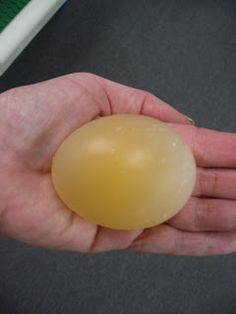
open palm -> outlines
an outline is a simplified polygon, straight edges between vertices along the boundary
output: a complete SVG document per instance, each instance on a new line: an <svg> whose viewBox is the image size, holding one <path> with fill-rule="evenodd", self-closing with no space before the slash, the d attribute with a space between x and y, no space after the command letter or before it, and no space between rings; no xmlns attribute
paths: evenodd
<svg viewBox="0 0 236 314"><path fill-rule="evenodd" d="M120 85L91 74L82 73L69 75L45 82L8 91L0 95L0 233L28 243L51 248L84 252L96 252L115 249L123 249L181 255L199 255L222 254L236 251L236 135L232 134L196 128L189 123L186 117L149 93ZM119 113L128 113L148 115L166 122L185 138L194 153L198 165L197 180L192 197L179 214L166 223L146 230L126 231L119 231L97 226L84 220L65 207L55 193L51 182L50 171L52 157L61 142L74 130L98 116L105 116Z"/></svg>

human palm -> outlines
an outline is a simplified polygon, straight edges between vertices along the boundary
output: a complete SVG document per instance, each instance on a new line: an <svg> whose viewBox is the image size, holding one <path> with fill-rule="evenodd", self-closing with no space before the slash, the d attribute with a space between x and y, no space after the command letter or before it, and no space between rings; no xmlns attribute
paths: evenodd
<svg viewBox="0 0 236 314"><path fill-rule="evenodd" d="M10 237L35 245L58 249L86 252L96 252L115 249L124 249L180 255L205 255L230 253L236 250L236 134L226 133L196 128L189 123L186 117L151 94L114 83L94 75L82 73L69 75L45 82L8 91L0 95L0 176L0 232ZM120 231L98 226L86 221L64 206L56 194L51 183L50 170L52 158L59 145L70 133L84 124L100 116L106 116L119 113L127 113L148 115L170 124L187 142L193 151L197 164L197 182L191 198L178 215L162 225L143 230L127 231Z"/></svg>

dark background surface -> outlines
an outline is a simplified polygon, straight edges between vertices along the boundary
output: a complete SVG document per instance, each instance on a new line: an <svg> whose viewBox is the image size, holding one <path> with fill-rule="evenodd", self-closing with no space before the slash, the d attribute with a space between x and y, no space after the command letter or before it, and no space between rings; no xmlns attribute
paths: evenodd
<svg viewBox="0 0 236 314"><path fill-rule="evenodd" d="M228 0L177 0L119 0L71 0L48 24L0 80L0 92L13 87L40 81L75 71L86 71L95 73L113 80L152 92L193 118L198 125L225 131L236 131L236 74L236 2ZM158 255L117 252L95 255L56 252L30 247L5 238L0 237L0 314L78 313L87 314L109 313L120 314L191 314L236 314L236 255L198 258L188 257L170 257Z"/></svg>

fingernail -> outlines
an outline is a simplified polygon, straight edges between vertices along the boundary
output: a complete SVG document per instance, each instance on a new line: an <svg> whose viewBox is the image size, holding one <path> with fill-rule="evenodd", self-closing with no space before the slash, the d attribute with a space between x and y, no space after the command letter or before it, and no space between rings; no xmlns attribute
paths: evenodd
<svg viewBox="0 0 236 314"><path fill-rule="evenodd" d="M186 118L189 123L189 124L194 125L195 125L195 121L189 117L185 115Z"/></svg>

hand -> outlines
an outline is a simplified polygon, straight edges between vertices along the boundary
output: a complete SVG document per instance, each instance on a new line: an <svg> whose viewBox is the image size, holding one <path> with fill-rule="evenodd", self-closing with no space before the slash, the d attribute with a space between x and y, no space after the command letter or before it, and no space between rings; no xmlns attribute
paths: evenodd
<svg viewBox="0 0 236 314"><path fill-rule="evenodd" d="M180 255L204 255L229 253L236 250L236 135L196 128L191 125L186 117L149 93L117 84L94 75L81 73L69 75L45 82L8 91L0 95L0 201L0 233L31 244L50 248L86 252L96 252L115 249L122 249ZM186 139L193 151L198 165L197 183L191 199L179 214L166 223L146 230L119 231L97 226L84 220L65 207L55 193L50 179L50 168L53 155L64 138L77 128L98 116L105 116L118 113L128 113L148 115L169 123Z"/></svg>

